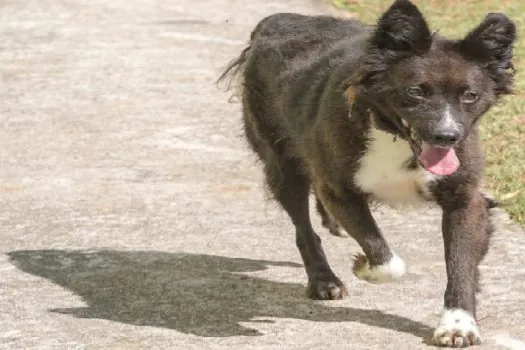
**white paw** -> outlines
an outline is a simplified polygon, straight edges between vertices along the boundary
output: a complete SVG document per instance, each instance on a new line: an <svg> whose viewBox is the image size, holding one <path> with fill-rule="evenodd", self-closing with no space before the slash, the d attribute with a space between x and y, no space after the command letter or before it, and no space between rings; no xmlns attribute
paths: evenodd
<svg viewBox="0 0 525 350"><path fill-rule="evenodd" d="M368 282L377 284L382 283L392 282L398 279L404 275L406 270L404 261L394 253L390 261L384 264L371 267L368 260L364 254L358 253L354 258L354 263L353 272L357 278L364 280Z"/></svg>
<svg viewBox="0 0 525 350"><path fill-rule="evenodd" d="M443 313L439 324L434 333L432 340L433 344L438 346L459 347L465 347L482 343L481 342L480 334L475 320L467 311L460 309L446 309Z"/></svg>

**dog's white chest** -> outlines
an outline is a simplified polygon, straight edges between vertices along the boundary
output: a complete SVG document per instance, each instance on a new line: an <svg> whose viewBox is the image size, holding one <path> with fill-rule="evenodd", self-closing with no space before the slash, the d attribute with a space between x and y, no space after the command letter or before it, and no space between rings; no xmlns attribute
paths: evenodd
<svg viewBox="0 0 525 350"><path fill-rule="evenodd" d="M436 176L432 175L422 168L412 169L407 169L407 162L414 155L408 143L400 138L395 141L393 135L372 127L369 136L370 142L367 150L360 161L360 166L354 178L354 182L361 190L372 195L375 199L392 204L415 203L430 199L429 185L432 181L436 180Z"/></svg>

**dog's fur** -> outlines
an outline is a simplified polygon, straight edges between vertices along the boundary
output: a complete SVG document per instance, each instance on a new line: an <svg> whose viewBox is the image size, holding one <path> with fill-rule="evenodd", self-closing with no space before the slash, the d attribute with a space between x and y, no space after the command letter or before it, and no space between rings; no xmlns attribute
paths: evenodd
<svg viewBox="0 0 525 350"><path fill-rule="evenodd" d="M513 80L512 51L516 30L512 21L502 14L490 14L462 40L450 40L431 33L419 9L407 0L397 0L382 16L375 27L369 27L354 19L281 13L264 18L252 32L250 44L227 69L221 78L240 75L242 106L245 133L250 146L262 161L269 189L290 217L296 229L296 242L303 260L308 278L308 296L315 299L339 299L348 294L346 288L329 266L318 236L311 226L308 202L309 193L314 191L324 226L337 235L349 234L360 244L365 254L356 256L354 272L358 277L373 282L384 282L399 278L404 272L404 263L390 248L373 218L368 205L371 199L393 203L424 200L436 202L443 210L442 225L448 281L444 299L445 312L433 338L435 344L458 346L476 344L480 339L475 320L476 308L475 293L478 287L478 265L488 250L491 227L488 210L494 203L479 191L483 168L483 157L479 144L478 120L502 95L511 93ZM423 169L408 142L411 138L400 132L396 117L412 126L420 139L439 145L445 137L454 148L461 165L451 176L436 176ZM407 87L418 86L415 96L408 94Z"/></svg>

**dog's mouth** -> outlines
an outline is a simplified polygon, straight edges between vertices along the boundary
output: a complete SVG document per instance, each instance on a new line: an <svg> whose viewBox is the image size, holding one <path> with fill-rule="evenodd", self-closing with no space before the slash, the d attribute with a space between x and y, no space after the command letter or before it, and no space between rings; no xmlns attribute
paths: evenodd
<svg viewBox="0 0 525 350"><path fill-rule="evenodd" d="M373 122L376 127L400 136L408 142L413 152L415 164L419 164L429 172L435 175L444 176L452 175L459 168L460 162L453 147L445 147L441 145L435 145L422 139L415 130L405 119L398 117L389 118L379 113L370 111L371 117Z"/></svg>
<svg viewBox="0 0 525 350"><path fill-rule="evenodd" d="M442 147L434 146L426 142L422 142L422 151L418 158L421 163L426 170L436 175L442 175L444 176L451 175L459 169L460 162L453 147Z"/></svg>
<svg viewBox="0 0 525 350"><path fill-rule="evenodd" d="M426 170L435 175L447 176L453 174L459 168L460 162L453 147L446 147L434 145L421 139L416 132L405 119L401 119L401 130L411 147L415 157Z"/></svg>

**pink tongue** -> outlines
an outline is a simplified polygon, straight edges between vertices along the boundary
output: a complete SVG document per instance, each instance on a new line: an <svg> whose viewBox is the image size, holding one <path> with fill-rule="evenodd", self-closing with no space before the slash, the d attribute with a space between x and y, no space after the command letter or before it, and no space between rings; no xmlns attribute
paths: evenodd
<svg viewBox="0 0 525 350"><path fill-rule="evenodd" d="M460 163L453 148L444 148L432 146L425 142L422 142L422 151L419 159L425 169L432 173L436 175L450 175L456 171L459 167Z"/></svg>

